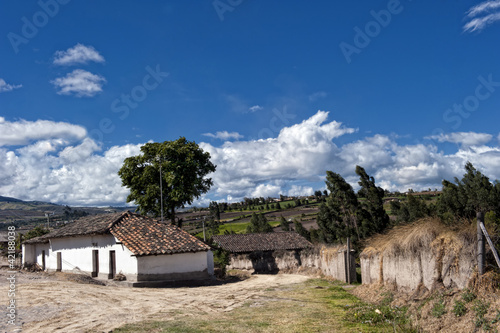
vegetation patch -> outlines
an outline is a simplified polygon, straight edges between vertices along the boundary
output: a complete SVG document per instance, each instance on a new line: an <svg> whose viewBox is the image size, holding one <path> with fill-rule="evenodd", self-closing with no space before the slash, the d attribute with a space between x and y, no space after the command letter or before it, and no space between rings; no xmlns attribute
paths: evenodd
<svg viewBox="0 0 500 333"><path fill-rule="evenodd" d="M374 310L378 309L362 302L343 288L341 283L328 281L321 279L313 279L290 287L267 288L262 296L249 301L241 307L227 312L211 313L201 311L195 314L185 312L160 320L126 325L115 330L116 333L133 332L258 332L376 332L394 332L394 327L398 327L398 332L414 332L410 330L401 330L409 325L408 320L404 319L406 310L402 308L392 308L387 306L380 309L381 315ZM352 318L355 313L363 319Z"/></svg>
<svg viewBox="0 0 500 333"><path fill-rule="evenodd" d="M441 318L446 312L446 307L444 301L442 297L439 297L439 298L434 304L432 308L432 315L437 318Z"/></svg>

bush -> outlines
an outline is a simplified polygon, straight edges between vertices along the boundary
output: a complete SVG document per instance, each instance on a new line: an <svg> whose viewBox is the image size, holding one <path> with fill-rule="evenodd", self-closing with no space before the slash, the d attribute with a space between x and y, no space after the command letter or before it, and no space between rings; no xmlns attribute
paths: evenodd
<svg viewBox="0 0 500 333"><path fill-rule="evenodd" d="M218 277L224 277L226 274L226 266L229 264L230 260L230 252L227 251L219 247L218 247L213 250L214 258L214 266L215 270L219 272Z"/></svg>

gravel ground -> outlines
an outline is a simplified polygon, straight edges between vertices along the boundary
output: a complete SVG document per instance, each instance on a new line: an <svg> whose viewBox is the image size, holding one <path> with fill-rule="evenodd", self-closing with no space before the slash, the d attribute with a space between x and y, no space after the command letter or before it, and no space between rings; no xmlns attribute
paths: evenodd
<svg viewBox="0 0 500 333"><path fill-rule="evenodd" d="M55 273L15 271L16 311L15 326L7 324L7 312L2 309L2 320L0 324L0 332L108 332L127 323L148 320L174 320L177 316L196 315L202 313L209 313L231 311L247 302L259 302L265 295L265 289L289 285L306 281L308 276L286 274L274 275L255 275L243 281L210 286L184 288L131 288L96 284L89 276L64 273ZM0 304L9 304L9 283L7 279L11 274L5 269L0 269Z"/></svg>

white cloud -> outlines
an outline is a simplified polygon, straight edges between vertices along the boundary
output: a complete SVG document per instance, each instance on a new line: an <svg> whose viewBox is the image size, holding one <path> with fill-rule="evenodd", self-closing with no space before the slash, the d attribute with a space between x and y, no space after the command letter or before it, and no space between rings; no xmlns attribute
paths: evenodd
<svg viewBox="0 0 500 333"><path fill-rule="evenodd" d="M318 100L326 97L327 95L327 93L323 91L318 91L308 96L309 100L309 101L314 102Z"/></svg>
<svg viewBox="0 0 500 333"><path fill-rule="evenodd" d="M487 143L493 139L492 135L484 133L466 132L456 132L447 134L440 133L442 134L426 137L428 139L436 140L439 142L448 142L453 143L460 144L464 146L472 146L483 145Z"/></svg>
<svg viewBox="0 0 500 333"><path fill-rule="evenodd" d="M500 20L500 12L491 13L492 11L500 9L500 0L489 0L481 3L473 7L468 11L466 17L470 20L464 25L463 30L470 32L476 31L480 31L492 24ZM484 15L485 16L476 17L480 15Z"/></svg>
<svg viewBox="0 0 500 333"><path fill-rule="evenodd" d="M331 140L343 135L355 132L355 129L343 127L341 123L334 121L326 123L328 112L319 111L314 115L299 124L283 128L277 137L264 140L258 140L231 142L226 142L220 147L215 147L207 143L200 143L201 147L211 153L213 163L217 165L217 170L213 177L216 187L216 193L221 196L231 195L234 199L252 195L257 187L262 184L270 184L274 186L285 186L276 183L277 180L290 181L297 179L311 179L318 180L326 171L325 166L334 167L336 161L341 161L338 155L341 151ZM277 187L273 187L271 190L278 191Z"/></svg>
<svg viewBox="0 0 500 333"><path fill-rule="evenodd" d="M234 139L237 140L243 138L243 135L240 134L236 132L218 131L215 134L211 133L205 133L201 135L217 139L226 140Z"/></svg>
<svg viewBox="0 0 500 333"><path fill-rule="evenodd" d="M491 10L498 9L500 8L500 0L496 0L492 1L486 1L479 4L473 7L467 12L467 16L469 17L473 17L482 14L490 12Z"/></svg>
<svg viewBox="0 0 500 333"><path fill-rule="evenodd" d="M88 137L78 144L64 146L62 151L58 145L51 142L41 141L14 151L0 148L0 193L18 198L30 200L39 200L76 205L96 205L125 204L129 190L121 186L121 180L117 173L122 165L125 158L140 153L140 145L114 146L99 155L100 147Z"/></svg>
<svg viewBox="0 0 500 333"><path fill-rule="evenodd" d="M58 89L57 93L63 95L69 95L73 94L78 97L91 97L102 91L102 84L106 82L105 78L99 75L93 74L87 71L80 69L75 69L73 72L69 73L64 77L57 78L50 82Z"/></svg>
<svg viewBox="0 0 500 333"><path fill-rule="evenodd" d="M250 113L251 112L255 112L263 109L264 108L258 105L255 105L249 108Z"/></svg>
<svg viewBox="0 0 500 333"><path fill-rule="evenodd" d="M274 185L270 184L260 184L255 187L255 189L251 192L250 196L255 198L258 197L265 197L263 198L272 197L278 197L281 191L281 187L279 186Z"/></svg>
<svg viewBox="0 0 500 333"><path fill-rule="evenodd" d="M319 112L298 124L283 128L277 137L264 140L226 142L219 146L201 142L199 146L211 154L212 162L217 165L217 171L211 175L215 184L210 192L202 197L198 203L205 203L212 200L240 200L244 197L290 195L310 195L317 189L323 189L326 170L338 172L355 187L358 179L355 173L355 165L361 165L384 189L405 191L411 187L415 190L441 188L442 179L452 180L464 174L464 164L469 161L492 180L500 179L500 148L497 141L491 140L483 133L452 133L443 135L442 140L452 140L461 144L456 150L446 154L439 147L439 139L430 144L400 145L395 137L376 135L338 146L335 142L336 138L357 131L334 121L328 121L328 112ZM98 143L89 138L85 128L67 123L40 120L33 122L22 120L10 123L0 116L0 191L3 195L32 200L42 200L75 205L124 205L129 189L123 188L117 173L125 158L140 153L140 145L115 146L103 151Z"/></svg>
<svg viewBox="0 0 500 333"><path fill-rule="evenodd" d="M44 120L31 121L21 120L14 122L7 121L2 117L0 117L0 146L19 145L26 145L33 141L53 139L70 140L81 140L86 136L87 132L84 127L63 122L56 122Z"/></svg>
<svg viewBox="0 0 500 333"><path fill-rule="evenodd" d="M313 195L314 191L312 187L308 186L306 186L292 185L290 189L288 190L287 195L290 196L308 196Z"/></svg>
<svg viewBox="0 0 500 333"><path fill-rule="evenodd" d="M94 47L90 46L86 46L79 43L77 45L64 51L56 51L53 63L57 65L64 65L85 64L91 61L101 63L105 61L104 59Z"/></svg>
<svg viewBox="0 0 500 333"><path fill-rule="evenodd" d="M5 80L0 78L0 93L5 92L9 92L15 89L18 89L22 87L22 85L21 84L17 85L7 84Z"/></svg>

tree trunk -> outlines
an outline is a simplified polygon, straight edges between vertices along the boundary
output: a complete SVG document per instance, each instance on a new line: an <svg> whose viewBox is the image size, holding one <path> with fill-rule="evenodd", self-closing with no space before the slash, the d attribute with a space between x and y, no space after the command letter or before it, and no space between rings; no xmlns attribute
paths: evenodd
<svg viewBox="0 0 500 333"><path fill-rule="evenodd" d="M173 207L172 206L170 215L171 217L171 224L176 225L175 220L175 207Z"/></svg>

